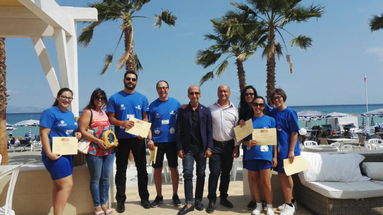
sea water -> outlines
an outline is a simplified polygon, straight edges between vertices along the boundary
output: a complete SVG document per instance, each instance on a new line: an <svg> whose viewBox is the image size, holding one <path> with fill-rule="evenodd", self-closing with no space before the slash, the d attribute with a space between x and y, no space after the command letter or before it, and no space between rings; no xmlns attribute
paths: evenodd
<svg viewBox="0 0 383 215"><path fill-rule="evenodd" d="M366 112L366 105L320 105L316 106L289 106L297 112L311 110L320 111L324 113L338 112L343 113L347 113L359 115ZM32 119L39 120L40 116L40 113L7 113L7 123L12 124L12 125L20 121ZM39 127L35 126L25 127L17 126L16 129L12 131L13 137L23 137L30 132L31 132L33 136L39 134ZM383 108L383 104L372 104L368 106L369 111L379 109ZM324 124L326 120L315 120L310 122L310 126L315 125ZM374 121L377 123L383 123L383 119L380 117L374 117ZM300 127L304 127L308 123L304 121L300 121ZM359 121L360 126L363 120L360 116ZM371 118L368 118L369 122L371 121ZM7 131L8 135L11 131Z"/></svg>

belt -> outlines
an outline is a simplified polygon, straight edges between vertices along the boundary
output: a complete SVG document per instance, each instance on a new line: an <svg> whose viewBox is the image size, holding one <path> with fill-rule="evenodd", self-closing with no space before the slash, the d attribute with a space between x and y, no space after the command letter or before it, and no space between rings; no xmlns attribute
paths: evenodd
<svg viewBox="0 0 383 215"><path fill-rule="evenodd" d="M213 140L214 144L221 145L225 145L229 144L234 143L234 142L233 138L232 140L224 141L219 141Z"/></svg>

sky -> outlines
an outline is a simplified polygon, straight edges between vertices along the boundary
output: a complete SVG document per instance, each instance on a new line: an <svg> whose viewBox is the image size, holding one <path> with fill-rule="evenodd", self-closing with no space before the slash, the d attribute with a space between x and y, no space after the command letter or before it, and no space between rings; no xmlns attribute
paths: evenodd
<svg viewBox="0 0 383 215"><path fill-rule="evenodd" d="M360 1L356 0L341 1L325 0L303 0L303 5L319 4L324 7L324 15L318 19L311 19L307 22L291 24L285 27L295 36L302 34L311 37L313 41L312 46L305 51L288 45L286 53L291 55L295 71L291 75L285 57L281 57L276 63L276 86L284 89L288 96L286 105L322 105L365 104L366 100L365 91L364 74L368 76L367 88L369 104L383 103L381 89L383 78L383 31L370 32L369 21L373 16L383 13L383 1L379 0ZM157 98L155 83L159 80L167 80L170 85L170 96L174 97L182 103L188 103L187 92L188 86L198 84L201 77L213 68L206 69L195 63L198 50L205 49L213 43L204 39L204 35L213 32L210 19L222 17L228 10L234 10L229 2L245 2L240 0L152 0L136 14L149 17L134 19L134 46L144 68L140 73L137 90L148 97L149 103ZM7 86L10 94L7 113L22 112L38 112L50 106L54 101L44 74L29 38L6 38L7 68ZM102 68L105 55L111 53L116 45L120 32L120 22L106 22L96 28L93 38L88 47L78 47L79 77L79 95L74 95L75 99L80 99L80 110L88 103L92 91L98 87L104 89L109 96L123 88L123 71L118 71L116 62L123 52L121 44L115 55L115 60L108 71L103 75L99 75ZM229 85L232 92L231 99L234 104L239 104L239 87L235 63L232 59L229 66L223 75L202 85L200 102L205 105L210 105L217 100L217 87L221 84ZM266 93L266 59L261 56L262 50L260 49L244 63L247 84L252 84L263 97ZM177 16L176 26L170 27L164 25L160 28L153 27L153 15L158 14L162 9L168 9ZM85 6L94 1L64 0L56 0L61 6ZM52 60L58 73L53 39L45 39ZM77 26L78 33L85 25L80 22ZM288 42L293 38L285 35Z"/></svg>

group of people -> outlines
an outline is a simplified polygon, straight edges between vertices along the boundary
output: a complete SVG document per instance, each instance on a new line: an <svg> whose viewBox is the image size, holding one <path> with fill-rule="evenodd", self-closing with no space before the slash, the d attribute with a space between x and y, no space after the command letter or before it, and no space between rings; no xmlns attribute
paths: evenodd
<svg viewBox="0 0 383 215"><path fill-rule="evenodd" d="M287 158L292 162L295 156L301 154L297 143L298 121L296 113L285 105L286 93L281 89L276 89L272 96L273 108L267 105L264 98L258 96L254 87L248 85L241 93L240 104L238 110L230 100L230 88L226 85L219 85L217 92L218 100L207 108L198 102L201 96L200 87L192 85L187 90L188 104L182 105L175 99L169 96L169 83L163 79L156 83L158 98L150 104L147 98L135 89L138 82L138 75L133 71L127 71L124 75L124 89L114 94L108 100L104 91L100 89L94 90L89 101L77 123L73 114L69 109L74 93L68 88L60 88L53 106L42 113L40 121L40 133L43 147L42 160L53 181L53 202L54 214L62 214L73 185L73 156L52 153L52 137L61 136L73 136L91 141L86 159L90 174L90 187L96 215L109 214L114 213L108 206L109 179L114 160L116 160L116 173L115 177L117 213L125 212L126 190L126 172L130 153L133 154L138 180L138 190L142 206L147 209L163 204L162 185L161 177L164 157L166 155L171 174L173 192L172 203L177 206L181 204L178 194L179 175L178 168L178 157L182 159L185 199L185 205L178 211L178 215L183 215L191 211L206 209L206 213L213 213L216 206L218 183L219 179L220 204L228 208L234 208L228 198L230 175L234 159L240 155L239 146L243 147L243 165L249 172L248 177L251 194L251 200L248 206L254 215L260 214L263 209L262 201L266 202L266 215L272 215L271 169L274 168L278 173L284 197L285 203L279 207L283 215L294 214L295 209L292 196L293 182L291 177L285 174L282 160ZM234 127L245 123L251 118L254 128L277 128L277 146L257 145L257 141L250 136L240 141L235 140ZM146 147L153 151L157 146L157 156L153 164L155 185L157 194L153 202L149 202L147 163L146 162ZM125 131L134 126L133 118L147 121L152 123L148 136L144 137L131 135ZM119 144L114 148L109 148L101 138L102 132L109 129L113 125ZM202 202L205 179L206 160L209 159L208 204L205 208ZM196 178L195 191L193 196L193 180L194 164L196 164Z"/></svg>

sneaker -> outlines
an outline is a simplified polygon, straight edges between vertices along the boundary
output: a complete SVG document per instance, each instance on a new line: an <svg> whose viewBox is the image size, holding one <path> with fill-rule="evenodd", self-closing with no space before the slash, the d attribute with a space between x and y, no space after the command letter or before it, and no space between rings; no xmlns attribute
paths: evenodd
<svg viewBox="0 0 383 215"><path fill-rule="evenodd" d="M294 206L295 210L299 209L298 208L298 207L297 203L295 199L292 199L292 202Z"/></svg>
<svg viewBox="0 0 383 215"><path fill-rule="evenodd" d="M163 196L156 196L155 200L151 203L151 207L155 207L163 203Z"/></svg>
<svg viewBox="0 0 383 215"><path fill-rule="evenodd" d="M117 202L116 212L117 211L119 213L123 213L125 210L125 206L124 202Z"/></svg>
<svg viewBox="0 0 383 215"><path fill-rule="evenodd" d="M266 215L274 215L274 212L272 208L268 207L266 213Z"/></svg>
<svg viewBox="0 0 383 215"><path fill-rule="evenodd" d="M256 206L256 202L252 200L248 203L247 208L248 206L248 210L253 210Z"/></svg>
<svg viewBox="0 0 383 215"><path fill-rule="evenodd" d="M172 201L175 206L179 206L181 203L181 202L177 194L176 194L172 196Z"/></svg>
<svg viewBox="0 0 383 215"><path fill-rule="evenodd" d="M294 215L295 211L295 210L294 206L291 206L287 204L285 204L285 206L283 210L281 211L280 215Z"/></svg>
<svg viewBox="0 0 383 215"><path fill-rule="evenodd" d="M282 211L285 207L286 204L284 202L282 205L278 206L277 210L278 209L280 211Z"/></svg>
<svg viewBox="0 0 383 215"><path fill-rule="evenodd" d="M150 203L148 200L141 200L141 204L143 208L147 209L151 208L151 204Z"/></svg>
<svg viewBox="0 0 383 215"><path fill-rule="evenodd" d="M261 212L263 208L262 207L262 203L256 203L256 208L250 213L253 215L260 215Z"/></svg>

